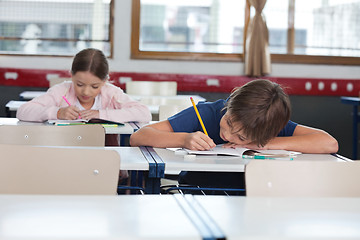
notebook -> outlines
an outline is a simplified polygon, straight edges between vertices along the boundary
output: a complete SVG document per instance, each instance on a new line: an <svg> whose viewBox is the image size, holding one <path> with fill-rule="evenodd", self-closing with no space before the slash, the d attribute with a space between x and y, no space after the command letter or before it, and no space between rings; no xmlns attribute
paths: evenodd
<svg viewBox="0 0 360 240"><path fill-rule="evenodd" d="M189 154L202 155L219 155L238 156L257 156L277 158L290 157L294 157L295 155L302 154L299 152L283 150L253 150L245 148L223 148L221 143L221 145L217 145L216 147L211 150L205 151L199 151L187 149L183 149Z"/></svg>
<svg viewBox="0 0 360 240"><path fill-rule="evenodd" d="M46 121L50 124L59 125L69 125L86 124L95 124L112 125L116 125L120 126L125 125L122 123L113 121L97 118L93 118L88 120L84 119L68 120L50 120Z"/></svg>

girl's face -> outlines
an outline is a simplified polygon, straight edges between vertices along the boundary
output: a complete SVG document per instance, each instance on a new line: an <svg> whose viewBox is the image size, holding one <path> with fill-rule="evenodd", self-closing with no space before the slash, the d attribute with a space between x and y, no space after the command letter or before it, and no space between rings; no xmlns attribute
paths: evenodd
<svg viewBox="0 0 360 240"><path fill-rule="evenodd" d="M220 137L225 141L239 145L245 145L251 143L251 141L244 135L242 130L239 131L238 129L241 129L241 125L239 123L235 123L231 122L229 115L231 115L227 112L222 118L220 122Z"/></svg>
<svg viewBox="0 0 360 240"><path fill-rule="evenodd" d="M95 100L95 97L100 93L101 89L105 82L96 76L89 72L81 71L80 71L73 75L72 76L72 80L74 84L75 92L76 95L81 105L86 106L90 105L92 106Z"/></svg>

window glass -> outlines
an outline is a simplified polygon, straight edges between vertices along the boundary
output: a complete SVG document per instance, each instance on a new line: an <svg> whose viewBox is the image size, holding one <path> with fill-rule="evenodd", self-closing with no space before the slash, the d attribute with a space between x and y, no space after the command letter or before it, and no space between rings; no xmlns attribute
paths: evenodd
<svg viewBox="0 0 360 240"><path fill-rule="evenodd" d="M295 54L317 55L332 56L360 56L360 0L299 0L295 2Z"/></svg>
<svg viewBox="0 0 360 240"><path fill-rule="evenodd" d="M140 27L140 32L139 49L142 51L183 52L227 53L243 53L243 48L244 16L245 0L184 0L180 1L158 0L141 0Z"/></svg>
<svg viewBox="0 0 360 240"><path fill-rule="evenodd" d="M3 39L0 43L0 54L7 54L52 55L73 55L80 50L89 47L94 47L103 50L108 57L111 53L110 44L110 14L111 0L17 0L2 0L0 3L0 35Z"/></svg>
<svg viewBox="0 0 360 240"><path fill-rule="evenodd" d="M288 20L288 1L280 0L268 0L263 10L263 15L265 18L269 33L269 45L270 53L275 54L287 54L287 42ZM254 7L251 7L251 16L254 16L255 12Z"/></svg>

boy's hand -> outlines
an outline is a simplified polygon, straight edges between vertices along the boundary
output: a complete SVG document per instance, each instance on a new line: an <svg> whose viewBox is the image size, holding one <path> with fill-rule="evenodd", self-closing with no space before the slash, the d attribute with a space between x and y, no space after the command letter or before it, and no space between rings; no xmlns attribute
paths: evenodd
<svg viewBox="0 0 360 240"><path fill-rule="evenodd" d="M73 120L78 119L80 111L76 106L67 106L69 107L60 108L57 113L57 117L58 119L69 120Z"/></svg>
<svg viewBox="0 0 360 240"><path fill-rule="evenodd" d="M212 139L208 136L202 132L198 131L199 132L189 133L188 133L185 139L185 143L184 144L185 148L187 148L193 150L209 150L215 147L216 145Z"/></svg>
<svg viewBox="0 0 360 240"><path fill-rule="evenodd" d="M84 111L80 111L80 115L82 119L84 119L88 120L92 118L99 118L99 111L97 110L82 110Z"/></svg>

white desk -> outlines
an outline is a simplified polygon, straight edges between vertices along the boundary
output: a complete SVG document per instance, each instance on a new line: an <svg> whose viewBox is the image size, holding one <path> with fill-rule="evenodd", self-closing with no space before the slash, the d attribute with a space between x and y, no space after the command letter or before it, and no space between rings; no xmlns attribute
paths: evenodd
<svg viewBox="0 0 360 240"><path fill-rule="evenodd" d="M247 197L201 196L194 196L195 199L215 222L228 240L247 239L277 239L360 239L360 198L255 198Z"/></svg>
<svg viewBox="0 0 360 240"><path fill-rule="evenodd" d="M112 126L108 127L104 126L106 135L107 134L113 134L128 135L133 133L134 132L134 128L138 128L136 126L131 123L126 123L122 126L114 127ZM47 123L45 122L33 122L21 121L16 118L0 118L0 125L47 125Z"/></svg>
<svg viewBox="0 0 360 240"><path fill-rule="evenodd" d="M120 170L132 170L136 171L140 170L149 171L149 162L147 161L139 147L105 147L106 150L112 150L116 151L119 155L120 157Z"/></svg>
<svg viewBox="0 0 360 240"><path fill-rule="evenodd" d="M30 100L34 98L42 95L46 93L46 91L23 91L25 92L21 92L19 95L20 100Z"/></svg>
<svg viewBox="0 0 360 240"><path fill-rule="evenodd" d="M189 155L184 151L177 151L175 152L167 149L159 148L154 148L155 151L165 164L165 173L174 173L182 171L205 171L228 172L244 172L245 165L250 161L248 159L244 159L240 157L228 156L219 156L193 155ZM294 161L308 160L315 161L351 161L350 159L342 158L339 156L334 156L330 154L300 154L294 158Z"/></svg>
<svg viewBox="0 0 360 240"><path fill-rule="evenodd" d="M0 195L0 239L5 240L15 239L19 240L30 239L102 239L179 239L189 240L196 239L217 239L213 236L220 236L229 240L246 239L360 239L360 198L261 198L214 196L146 195L101 196L71 195ZM210 237L205 235L199 220L213 233Z"/></svg>
<svg viewBox="0 0 360 240"><path fill-rule="evenodd" d="M86 240L125 239L129 240L142 239L174 239L198 240L202 239L198 229L194 225L173 196L145 195L99 196L47 195L0 195L0 239L5 240L15 239L19 240L30 239L59 239Z"/></svg>
<svg viewBox="0 0 360 240"><path fill-rule="evenodd" d="M6 114L7 117L11 117L11 113L14 112L16 112L21 105L27 102L28 101L18 101L13 100L9 101L5 106L5 110Z"/></svg>

